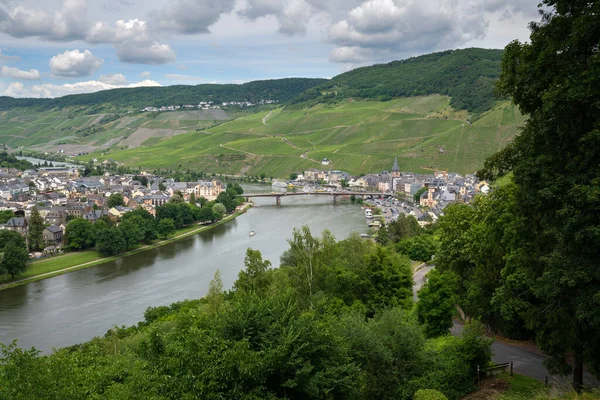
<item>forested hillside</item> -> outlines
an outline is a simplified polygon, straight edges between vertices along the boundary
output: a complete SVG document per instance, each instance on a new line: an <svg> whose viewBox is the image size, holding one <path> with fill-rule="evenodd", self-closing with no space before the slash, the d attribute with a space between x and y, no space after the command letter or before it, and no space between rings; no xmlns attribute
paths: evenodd
<svg viewBox="0 0 600 400"><path fill-rule="evenodd" d="M233 84L206 84L193 86L181 85L162 87L146 87L108 90L94 93L86 94L71 95L53 99L40 99L0 97L0 110L10 110L15 108L26 107L39 111L67 107L89 107L86 113L91 114L108 111L129 109L138 110L147 106L179 105L188 104L196 105L200 101L213 101L217 104L224 101L244 101L257 102L261 100L272 100L283 103L289 101L308 89L325 82L325 79L287 78L287 79L255 81L239 85Z"/></svg>
<svg viewBox="0 0 600 400"><path fill-rule="evenodd" d="M17 350L14 345L0 348L0 399L129 399L274 399L366 399L412 400L419 390L434 389L444 393L449 400L457 400L476 388L477 366L489 363L491 340L483 337L480 325L467 326L460 337L445 335L451 322L451 308L420 309L418 317L426 322L421 326L412 308L412 273L409 260L392 246L383 247L355 236L337 243L328 231L317 238L305 227L294 232L288 250L281 256L281 268L275 268L255 250L248 249L243 270L231 291L224 292L218 272L203 299L148 309L138 326L112 329L102 338L61 350L50 356L38 357L36 350ZM445 329L431 330L432 323ZM420 229L415 219L411 224Z"/></svg>
<svg viewBox="0 0 600 400"><path fill-rule="evenodd" d="M503 50L471 49L445 51L367 67L359 68L337 76L327 82L307 91L293 101L293 103L331 101L348 97L385 100L393 98L438 94L451 96L451 106L457 109L464 109L474 112L481 112L490 109L494 100L493 91L494 81L498 79L500 72L500 62Z"/></svg>

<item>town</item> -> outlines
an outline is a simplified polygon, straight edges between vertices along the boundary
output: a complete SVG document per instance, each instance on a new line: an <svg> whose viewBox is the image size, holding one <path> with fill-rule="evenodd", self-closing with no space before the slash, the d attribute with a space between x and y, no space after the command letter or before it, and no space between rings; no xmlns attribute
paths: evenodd
<svg viewBox="0 0 600 400"><path fill-rule="evenodd" d="M275 100L261 100L256 104L249 101L237 101L223 102L220 104L216 104L212 101L202 101L196 106L188 104L182 106L178 105L173 105L157 107L151 106L146 107L141 110L143 112L157 112L176 111L182 108L187 109L193 109L197 108L203 110L220 109L225 108L223 109L234 107L252 107L258 105L266 105L275 104L279 102Z"/></svg>
<svg viewBox="0 0 600 400"><path fill-rule="evenodd" d="M217 178L192 182L180 182L142 171L138 174L117 175L106 172L99 176L81 176L81 170L76 167L43 167L23 171L10 168L0 168L0 210L6 217L0 229L15 231L24 237L28 235L28 222L34 207L43 220L45 227L43 231L44 248L29 255L36 258L62 251L66 225L71 220L81 218L92 223L104 218L118 224L126 214L140 208L154 217L158 209L177 197L186 202L214 202L227 187ZM474 175L462 175L435 170L433 174L417 174L400 171L396 158L391 170L357 177L341 171L311 169L299 174L293 174L288 181L275 180L271 182L274 193L291 189L306 192L381 192L380 199L367 199L366 204L381 209L384 224L396 220L400 214L412 215L422 227L437 220L448 205L456 202L469 203L477 193L487 194L490 189L488 183L479 181Z"/></svg>

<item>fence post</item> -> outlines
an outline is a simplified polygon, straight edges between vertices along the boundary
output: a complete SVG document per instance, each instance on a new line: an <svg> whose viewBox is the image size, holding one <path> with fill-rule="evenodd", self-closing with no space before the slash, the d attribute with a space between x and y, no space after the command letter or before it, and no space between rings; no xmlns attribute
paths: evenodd
<svg viewBox="0 0 600 400"><path fill-rule="evenodd" d="M478 387L480 390L480 368L478 364L477 366L477 377Z"/></svg>
<svg viewBox="0 0 600 400"><path fill-rule="evenodd" d="M545 376L545 386L548 387L548 376Z"/></svg>
<svg viewBox="0 0 600 400"><path fill-rule="evenodd" d="M511 361L510 364L510 375L512 378L513 374L513 361Z"/></svg>

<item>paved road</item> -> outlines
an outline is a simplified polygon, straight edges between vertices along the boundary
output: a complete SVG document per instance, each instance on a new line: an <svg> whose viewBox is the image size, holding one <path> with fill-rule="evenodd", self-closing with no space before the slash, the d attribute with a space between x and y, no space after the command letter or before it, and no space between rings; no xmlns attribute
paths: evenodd
<svg viewBox="0 0 600 400"><path fill-rule="evenodd" d="M425 283L425 278L428 273L435 267L433 266L425 266L414 274L413 275L413 297L414 301L417 301L418 297L417 298L417 293L422 287Z"/></svg>
<svg viewBox="0 0 600 400"><path fill-rule="evenodd" d="M525 349L497 340L495 340L492 345L493 354L492 359L494 363L500 363L513 362L515 372L532 377L541 381L548 377L549 382L564 385L570 385L569 379L564 377L550 375L542 362L548 357L533 353ZM413 276L414 283L413 290L413 298L417 301L417 292L425 284L425 277L434 267L428 266L416 272ZM599 387L600 382L594 379L591 374L584 372L584 382L588 385ZM454 321L454 325L451 331L452 335L459 335L462 329L462 325Z"/></svg>

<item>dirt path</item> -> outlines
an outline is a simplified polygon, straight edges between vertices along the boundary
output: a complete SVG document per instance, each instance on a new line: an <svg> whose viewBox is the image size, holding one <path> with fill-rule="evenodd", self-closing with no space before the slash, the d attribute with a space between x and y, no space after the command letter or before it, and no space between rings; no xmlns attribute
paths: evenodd
<svg viewBox="0 0 600 400"><path fill-rule="evenodd" d="M252 156L257 156L257 154L252 153L241 150L226 146L227 145L220 144L220 147L237 152L239 152Z"/></svg>
<svg viewBox="0 0 600 400"><path fill-rule="evenodd" d="M262 122L264 125L268 125L267 122L267 121L271 116L273 113L273 111L270 111L266 116L262 118Z"/></svg>

